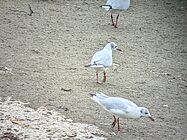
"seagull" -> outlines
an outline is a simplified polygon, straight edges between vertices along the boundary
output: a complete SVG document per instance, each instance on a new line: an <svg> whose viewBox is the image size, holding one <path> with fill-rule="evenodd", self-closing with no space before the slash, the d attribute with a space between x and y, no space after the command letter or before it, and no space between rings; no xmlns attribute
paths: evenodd
<svg viewBox="0 0 187 140"><path fill-rule="evenodd" d="M122 50L118 48L116 44L113 42L108 43L102 50L101 50L95 53L92 58L91 63L91 64L84 66L86 67L90 67L95 69L96 71L96 75L97 83L101 83L99 81L98 75L99 71L103 71L104 76L103 78L103 82L106 82L106 71L112 64L112 52L113 50L117 50L122 52Z"/></svg>
<svg viewBox="0 0 187 140"><path fill-rule="evenodd" d="M129 8L130 4L130 0L108 0L106 3L106 5L102 5L101 7L108 11L111 11L111 15L112 27L113 25L116 29L117 28L117 24L119 16L119 11L126 10ZM114 24L113 13L116 13L117 12L116 22Z"/></svg>
<svg viewBox="0 0 187 140"><path fill-rule="evenodd" d="M123 98L119 97L112 97L108 96L101 92L96 92L98 93L91 93L91 99L100 105L107 111L113 114L114 122L113 120L112 127L114 128L117 122L118 131L120 131L119 120L119 118L136 118L147 117L154 121L154 120L150 114L149 110L147 108L143 107L139 107L134 103L133 102ZM117 120L116 118L117 115Z"/></svg>

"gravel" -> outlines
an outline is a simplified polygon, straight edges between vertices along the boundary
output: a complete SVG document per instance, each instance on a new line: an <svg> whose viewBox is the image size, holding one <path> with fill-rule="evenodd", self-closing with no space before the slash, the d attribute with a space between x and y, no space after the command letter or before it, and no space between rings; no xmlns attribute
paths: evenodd
<svg viewBox="0 0 187 140"><path fill-rule="evenodd" d="M0 98L0 139L5 140L31 140L35 139L40 140L58 140L63 139L90 140L107 140L104 136L105 134L95 126L94 125L78 123L74 123L73 120L69 119L58 112L54 110L48 110L44 107L41 107L36 110L35 110L25 105L29 103L24 103L19 101L11 100L11 96L6 99Z"/></svg>

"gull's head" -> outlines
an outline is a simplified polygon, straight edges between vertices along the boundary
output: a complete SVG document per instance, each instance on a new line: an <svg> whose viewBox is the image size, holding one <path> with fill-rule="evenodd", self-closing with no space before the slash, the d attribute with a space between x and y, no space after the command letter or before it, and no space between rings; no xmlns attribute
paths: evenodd
<svg viewBox="0 0 187 140"><path fill-rule="evenodd" d="M116 43L112 42L108 43L110 44L112 50L116 50L118 47Z"/></svg>
<svg viewBox="0 0 187 140"><path fill-rule="evenodd" d="M105 46L105 47L111 50L117 50L122 52L122 50L118 48L119 47L115 44L117 43L111 42L109 43Z"/></svg>
<svg viewBox="0 0 187 140"><path fill-rule="evenodd" d="M153 122L154 120L151 115L148 109L144 107L140 107L140 117L147 117L151 119Z"/></svg>

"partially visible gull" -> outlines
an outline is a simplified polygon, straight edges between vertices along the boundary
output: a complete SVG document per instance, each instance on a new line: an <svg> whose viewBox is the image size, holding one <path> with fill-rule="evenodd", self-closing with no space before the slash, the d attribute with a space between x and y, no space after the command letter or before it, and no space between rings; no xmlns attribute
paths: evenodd
<svg viewBox="0 0 187 140"><path fill-rule="evenodd" d="M113 25L116 29L117 28L117 24L119 16L119 12L123 10L127 10L129 8L130 4L130 0L108 0L106 3L106 5L102 5L101 7L108 11L111 11L111 15L112 27ZM116 16L115 24L114 22L113 13L117 13L117 18Z"/></svg>

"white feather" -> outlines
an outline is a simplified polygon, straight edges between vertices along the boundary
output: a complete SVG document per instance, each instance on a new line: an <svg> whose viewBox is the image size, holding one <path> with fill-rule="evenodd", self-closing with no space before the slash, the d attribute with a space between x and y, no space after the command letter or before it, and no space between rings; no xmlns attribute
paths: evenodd
<svg viewBox="0 0 187 140"><path fill-rule="evenodd" d="M102 5L101 7L107 11L108 11L112 8L110 6L106 5Z"/></svg>
<svg viewBox="0 0 187 140"><path fill-rule="evenodd" d="M106 4L107 5L111 5L112 7L112 9L116 9L125 10L129 8L130 4L130 0L108 0Z"/></svg>

